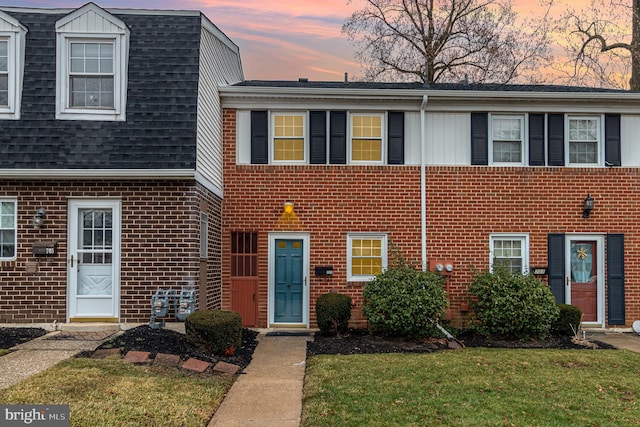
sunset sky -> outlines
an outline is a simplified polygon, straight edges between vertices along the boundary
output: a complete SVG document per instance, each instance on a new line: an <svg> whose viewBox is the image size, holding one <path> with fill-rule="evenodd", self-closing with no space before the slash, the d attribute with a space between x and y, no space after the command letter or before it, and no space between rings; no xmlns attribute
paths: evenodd
<svg viewBox="0 0 640 427"><path fill-rule="evenodd" d="M341 33L342 24L347 17L360 8L361 0L304 0L94 0L100 7L109 8L162 9L175 10L200 10L239 46L246 79L293 80L303 77L315 80L342 81L346 71L351 78L362 74L359 64L353 58L353 49ZM80 7L89 0L0 0L0 5L27 7ZM519 13L525 17L538 10L537 0L514 0ZM590 0L562 0L563 5L559 5L558 11L568 5L580 9L588 5Z"/></svg>

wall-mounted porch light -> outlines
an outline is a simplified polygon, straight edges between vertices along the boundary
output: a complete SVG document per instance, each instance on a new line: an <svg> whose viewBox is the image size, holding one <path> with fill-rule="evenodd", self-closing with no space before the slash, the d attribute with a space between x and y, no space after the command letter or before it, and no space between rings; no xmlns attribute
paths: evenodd
<svg viewBox="0 0 640 427"><path fill-rule="evenodd" d="M284 209L284 213L290 215L294 213L294 205L292 202L288 201L287 200L284 204L283 209Z"/></svg>
<svg viewBox="0 0 640 427"><path fill-rule="evenodd" d="M584 198L583 209L583 218L589 218L591 212L594 208L594 200L589 193L585 199Z"/></svg>
<svg viewBox="0 0 640 427"><path fill-rule="evenodd" d="M39 208L36 213L36 214L33 218L32 223L34 228L39 229L44 225L44 219L46 215L46 210L43 208Z"/></svg>

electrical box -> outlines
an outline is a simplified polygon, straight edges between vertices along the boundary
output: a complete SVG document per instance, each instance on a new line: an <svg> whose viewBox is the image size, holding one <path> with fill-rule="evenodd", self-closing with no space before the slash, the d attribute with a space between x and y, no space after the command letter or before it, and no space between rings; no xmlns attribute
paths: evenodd
<svg viewBox="0 0 640 427"><path fill-rule="evenodd" d="M38 241L33 243L32 249L33 255L40 256L56 256L57 254L58 243L55 241Z"/></svg>
<svg viewBox="0 0 640 427"><path fill-rule="evenodd" d="M332 276L333 274L333 267L331 266L316 266L315 269L315 275L318 276Z"/></svg>

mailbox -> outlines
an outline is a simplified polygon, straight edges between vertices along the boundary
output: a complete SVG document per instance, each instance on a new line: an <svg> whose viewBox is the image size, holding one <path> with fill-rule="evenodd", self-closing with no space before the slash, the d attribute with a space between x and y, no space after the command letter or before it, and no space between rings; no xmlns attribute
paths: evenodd
<svg viewBox="0 0 640 427"><path fill-rule="evenodd" d="M333 274L333 266L316 266L315 269L315 275L318 276L332 276Z"/></svg>
<svg viewBox="0 0 640 427"><path fill-rule="evenodd" d="M57 251L58 243L55 241L38 241L33 244L32 249L33 255L40 256L57 256Z"/></svg>

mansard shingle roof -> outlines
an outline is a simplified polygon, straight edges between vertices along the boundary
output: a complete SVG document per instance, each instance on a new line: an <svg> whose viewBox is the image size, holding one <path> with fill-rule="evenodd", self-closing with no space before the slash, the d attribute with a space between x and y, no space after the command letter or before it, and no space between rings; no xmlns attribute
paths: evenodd
<svg viewBox="0 0 640 427"><path fill-rule="evenodd" d="M196 158L196 127L201 19L201 14L174 14L112 13L130 28L130 39L126 122L77 120L55 120L56 78L56 42L55 23L68 13L45 12L5 9L5 13L15 18L28 28L26 39L23 95L20 120L0 120L0 169L194 169Z"/></svg>

